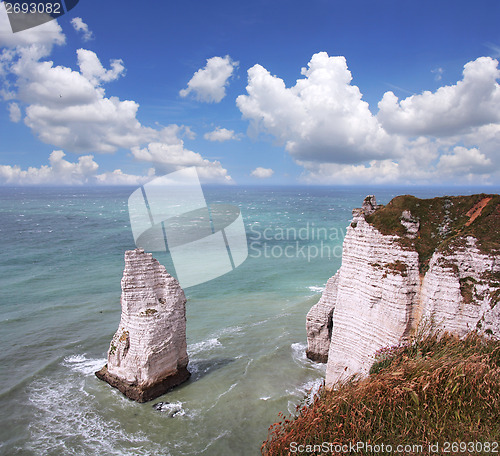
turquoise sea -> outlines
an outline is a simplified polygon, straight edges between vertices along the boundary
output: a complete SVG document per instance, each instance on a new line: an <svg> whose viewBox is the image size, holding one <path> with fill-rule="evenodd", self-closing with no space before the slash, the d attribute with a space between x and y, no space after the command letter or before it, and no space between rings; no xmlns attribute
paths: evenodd
<svg viewBox="0 0 500 456"><path fill-rule="evenodd" d="M316 303L327 280L340 267L342 241L353 207L359 207L366 194L375 193L379 202L386 203L395 195L409 193L424 197L478 192L471 188L421 188L204 187L207 202L239 205L247 232L250 256L241 266L220 278L187 289L187 333L191 380L157 400L144 404L134 403L93 375L105 363L106 351L120 319L120 281L124 265L124 251L135 247L128 217L127 200L135 188L0 188L0 238L2 242L0 268L0 411L0 455L172 455L230 455L245 456L258 455L269 425L278 420L278 412L293 413L297 404L317 389L324 377L324 367L305 359L305 316L312 305ZM167 253L153 254L172 273L176 272ZM169 401L160 412L151 406L159 401Z"/></svg>

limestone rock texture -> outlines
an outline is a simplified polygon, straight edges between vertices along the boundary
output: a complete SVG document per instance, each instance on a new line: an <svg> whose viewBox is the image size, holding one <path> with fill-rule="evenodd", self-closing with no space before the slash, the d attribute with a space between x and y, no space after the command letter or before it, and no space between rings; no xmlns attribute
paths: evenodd
<svg viewBox="0 0 500 456"><path fill-rule="evenodd" d="M153 256L142 249L125 251L125 267L121 283L121 302L122 312L118 330L112 339L107 356L107 365L97 372L96 376L118 389L129 398L139 402L146 402L160 396L189 378L186 336L186 314L185 309L186 299L183 291L179 284Z"/></svg>
<svg viewBox="0 0 500 456"><path fill-rule="evenodd" d="M317 362L326 363L328 358L328 354L331 338L333 312L335 307L338 285L338 273L329 279L318 303L311 308L306 317L306 326L308 343L308 347L306 351L306 356L310 359Z"/></svg>
<svg viewBox="0 0 500 456"><path fill-rule="evenodd" d="M385 346L398 344L402 336L408 334L412 327L415 309L413 303L418 300L419 286L419 265L417 252L406 250L396 244L393 236L384 236L358 215L355 228L351 225L347 229L343 250L342 263L339 273L337 297L333 314L331 341L328 354L327 375L327 382L331 384L331 379L340 380L356 374L367 374L370 366L369 359L377 350Z"/></svg>
<svg viewBox="0 0 500 456"><path fill-rule="evenodd" d="M454 251L445 255L440 252L435 253L431 259L429 269L422 282L422 311L424 317L446 331L462 336L473 330L500 337L500 304L496 306L499 297L500 255L486 255L477 248L477 240L470 236L465 239L465 243L455 246Z"/></svg>
<svg viewBox="0 0 500 456"><path fill-rule="evenodd" d="M500 196L473 195L469 197L443 197L430 200L421 200L407 195L393 199L386 207L377 205L373 194L364 199L363 208L353 210L353 218L345 234L341 268L328 282L320 300L308 313L306 323L308 341L307 356L316 361L327 362L326 385L330 389L353 375L366 376L379 349L400 344L412 336L420 325L425 324L463 336L474 330L500 339L500 222Z"/></svg>

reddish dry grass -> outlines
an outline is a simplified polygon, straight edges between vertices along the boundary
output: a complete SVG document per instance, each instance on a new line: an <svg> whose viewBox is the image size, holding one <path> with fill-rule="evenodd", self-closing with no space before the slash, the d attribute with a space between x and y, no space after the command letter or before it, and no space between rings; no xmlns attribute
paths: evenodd
<svg viewBox="0 0 500 456"><path fill-rule="evenodd" d="M269 428L268 438L262 446L262 454L268 456L311 453L290 452L290 442L313 445L325 442L344 444L351 442L365 442L373 444L423 444L426 449L430 443L488 441L500 441L500 342L483 339L474 334L463 340L449 335L429 337L413 345L396 350L390 362L384 361L386 367L364 380L349 382L333 392L322 390L311 405L299 407L297 417L280 416L280 420Z"/></svg>

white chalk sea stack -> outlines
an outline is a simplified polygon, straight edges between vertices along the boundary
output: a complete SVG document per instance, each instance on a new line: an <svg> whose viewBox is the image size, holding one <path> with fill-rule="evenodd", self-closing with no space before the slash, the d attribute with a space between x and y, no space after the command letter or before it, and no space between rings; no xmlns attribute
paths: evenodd
<svg viewBox="0 0 500 456"><path fill-rule="evenodd" d="M376 204L374 195L365 198L362 208L353 210L353 219L347 230L344 242L341 268L328 282L320 300L308 313L306 323L308 343L307 356L314 361L327 362L326 387L330 388L354 375L366 376L379 349L401 343L408 339L422 322L461 336L475 330L491 337L500 338L500 273L500 251L498 244L500 209L499 198L495 195L473 195L469 197L445 197L427 201L407 196L394 198L376 224L372 215L382 208ZM415 214L403 206L410 203ZM376 226L384 226L386 233L382 233ZM429 207L429 214L422 209Z"/></svg>
<svg viewBox="0 0 500 456"><path fill-rule="evenodd" d="M125 267L121 283L122 292L121 297L122 312L119 327L112 340L108 352L107 365L97 372L96 376L118 389L129 398L139 402L152 400L185 381L189 378L186 333L185 295L179 284L153 256L141 249L125 251Z"/></svg>

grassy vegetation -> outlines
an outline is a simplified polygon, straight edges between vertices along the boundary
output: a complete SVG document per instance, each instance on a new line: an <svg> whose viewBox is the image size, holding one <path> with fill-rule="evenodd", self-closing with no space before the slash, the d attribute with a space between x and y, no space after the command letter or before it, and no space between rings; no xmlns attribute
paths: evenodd
<svg viewBox="0 0 500 456"><path fill-rule="evenodd" d="M429 445L438 443L441 452L446 442L500 442L500 341L487 340L473 333L464 340L446 334L441 337L431 335L410 344L381 351L378 360L372 367L370 376L363 380L352 380L335 391L321 390L312 404L299 406L295 417L280 416L281 420L270 427L268 438L262 446L262 454L268 456L298 454L322 454L321 447L312 447L328 442L340 445L361 442L376 445L422 445L422 450L418 454L436 454L429 450ZM476 451L451 449L449 454L492 454L491 450L485 452L486 445L473 447ZM373 452L360 450L355 454L373 454ZM407 451L402 454L417 454L417 452ZM312 445L308 449L297 445ZM347 454L339 452L331 452L327 454Z"/></svg>
<svg viewBox="0 0 500 456"><path fill-rule="evenodd" d="M366 218L366 220L384 234L391 234L400 236L399 243L404 247L415 249L419 254L422 273L427 270L428 262L434 252L439 249L456 248L458 244L463 244L466 235L473 235L478 241L478 247L486 252L500 252L500 195L479 194L468 196L440 197L429 199L420 199L410 195L398 196ZM406 237L406 229L401 223L402 212L409 209L413 218L419 219L420 225L418 235L414 240ZM473 209L487 200L485 206L477 211Z"/></svg>

